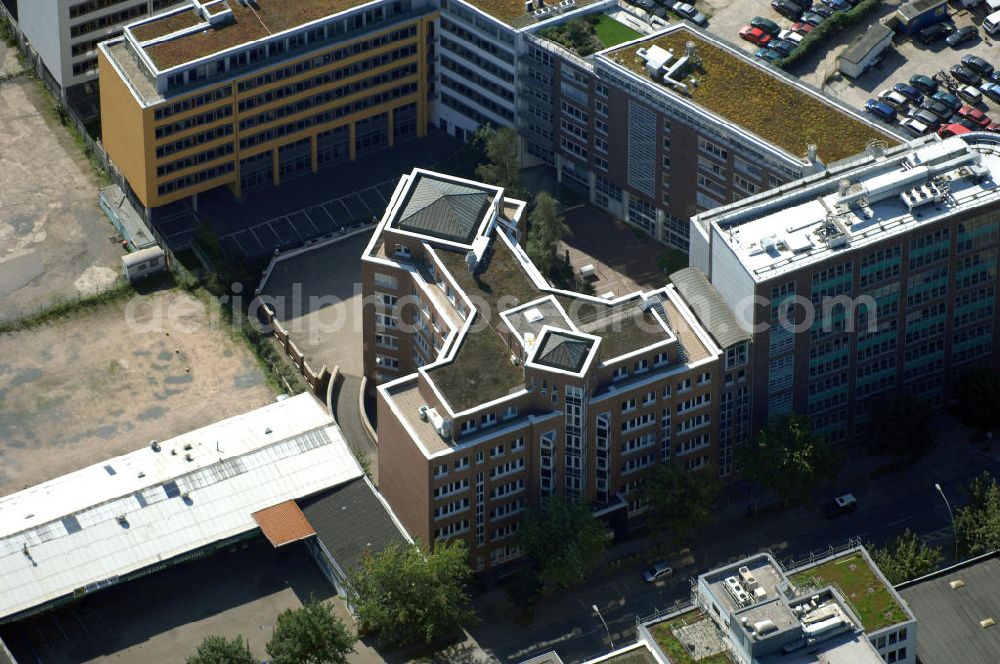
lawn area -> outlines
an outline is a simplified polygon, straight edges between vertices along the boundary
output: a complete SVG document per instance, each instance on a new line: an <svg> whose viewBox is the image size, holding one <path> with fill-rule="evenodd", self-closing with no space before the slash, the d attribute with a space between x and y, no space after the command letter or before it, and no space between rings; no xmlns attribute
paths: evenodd
<svg viewBox="0 0 1000 664"><path fill-rule="evenodd" d="M827 562L794 575L789 578L797 586L807 585L814 580L820 585L832 585L837 587L861 620L866 631L871 632L908 619L906 614L886 587L861 555L856 553Z"/></svg>
<svg viewBox="0 0 1000 664"><path fill-rule="evenodd" d="M643 36L639 32L615 20L606 14L601 14L599 18L594 25L596 35L605 48L613 46Z"/></svg>
<svg viewBox="0 0 1000 664"><path fill-rule="evenodd" d="M809 144L816 144L819 158L827 163L848 157L862 151L871 139L882 139L893 145L900 142L825 102L764 68L721 47L705 41L685 26L679 24L675 29L657 38L642 42L642 46L656 45L682 55L687 41L694 42L701 62L686 78L695 77L700 82L688 92L691 99L708 110L749 130L766 141L773 143L793 155L805 156ZM644 63L636 58L636 44L609 52L606 56L647 80Z"/></svg>
<svg viewBox="0 0 1000 664"><path fill-rule="evenodd" d="M673 664L732 664L732 659L724 652L706 656L696 660L690 652L676 637L673 632L673 628L682 627L707 619L700 610L694 610L670 620L658 623L649 627L650 632L663 652L668 656Z"/></svg>

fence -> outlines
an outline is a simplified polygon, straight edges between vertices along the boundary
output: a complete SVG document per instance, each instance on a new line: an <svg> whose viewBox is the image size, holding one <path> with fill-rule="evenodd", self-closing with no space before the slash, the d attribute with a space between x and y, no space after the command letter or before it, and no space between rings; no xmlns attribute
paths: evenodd
<svg viewBox="0 0 1000 664"><path fill-rule="evenodd" d="M262 309L264 321L270 328L274 337L282 346L286 354L297 368L312 391L320 400L325 400L329 385L333 376L325 364L318 373L312 369L306 360L304 355L298 348L278 319L273 309L267 305L263 305Z"/></svg>

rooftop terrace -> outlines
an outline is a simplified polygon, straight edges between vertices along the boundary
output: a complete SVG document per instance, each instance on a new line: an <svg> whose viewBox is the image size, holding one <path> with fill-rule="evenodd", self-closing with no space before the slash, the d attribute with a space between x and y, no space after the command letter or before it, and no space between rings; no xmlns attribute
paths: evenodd
<svg viewBox="0 0 1000 664"><path fill-rule="evenodd" d="M808 179L790 184L757 200L722 208L701 218L717 224L717 239L728 244L755 281L763 281L859 246L864 246L969 209L995 203L1000 197L1000 140L986 134L971 134L939 141L935 139L911 149L900 149L853 167L845 166L816 181Z"/></svg>
<svg viewBox="0 0 1000 664"><path fill-rule="evenodd" d="M861 152L870 140L877 139L899 142L890 134L880 130L860 117L852 115L809 89L756 62L734 47L708 39L707 35L683 24L678 24L657 35L604 53L604 57L650 81L644 62L635 55L638 48L654 46L673 51L678 57L684 53L686 41L694 42L700 63L683 79L697 78L697 86L688 85L687 96L661 84L660 89L669 94L684 96L711 112L742 127L798 158L804 157L810 144L816 145L818 157L828 164Z"/></svg>
<svg viewBox="0 0 1000 664"><path fill-rule="evenodd" d="M818 587L832 585L838 589L861 621L866 632L870 633L891 625L909 620L908 614L897 601L894 593L874 570L859 550L802 571L789 576L790 581L799 588L812 585Z"/></svg>

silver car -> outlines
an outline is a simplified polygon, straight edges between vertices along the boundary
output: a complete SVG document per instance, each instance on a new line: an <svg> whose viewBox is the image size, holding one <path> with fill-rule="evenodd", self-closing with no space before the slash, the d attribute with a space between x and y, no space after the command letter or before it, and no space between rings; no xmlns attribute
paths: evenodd
<svg viewBox="0 0 1000 664"><path fill-rule="evenodd" d="M699 11L691 4L683 2L676 2L671 7L672 11L679 16L692 22L699 26L704 27L708 25L708 21L704 14Z"/></svg>
<svg viewBox="0 0 1000 664"><path fill-rule="evenodd" d="M672 576L673 570L671 566L665 561L661 561L654 564L644 572L644 578L646 582L652 583Z"/></svg>

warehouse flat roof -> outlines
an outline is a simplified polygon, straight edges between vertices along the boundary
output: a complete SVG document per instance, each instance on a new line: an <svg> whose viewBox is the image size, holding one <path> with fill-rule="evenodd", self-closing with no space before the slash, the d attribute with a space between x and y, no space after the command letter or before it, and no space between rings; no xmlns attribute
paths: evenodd
<svg viewBox="0 0 1000 664"><path fill-rule="evenodd" d="M632 72L665 94L688 101L774 145L795 159L803 160L810 144L816 145L818 157L827 164L861 152L871 139L879 139L898 144L902 139L865 118L861 114L807 86L794 78L755 60L739 49L687 24L679 23L648 37L602 52L600 57L617 67ZM658 47L674 54L668 66L684 55L687 42L693 42L699 63L680 78L686 89L678 90L650 78L644 61L637 56L637 49Z"/></svg>
<svg viewBox="0 0 1000 664"><path fill-rule="evenodd" d="M363 475L342 434L323 405L309 394L302 394L164 441L89 467L0 499L0 616L1 621L55 600L84 594L116 583L127 574L258 528L252 513L286 500L305 497Z"/></svg>
<svg viewBox="0 0 1000 664"><path fill-rule="evenodd" d="M717 239L728 245L746 270L758 283L839 254L889 238L963 211L996 204L1000 199L1000 139L991 134L972 133L943 140L937 138L825 172L824 177L812 177L789 183L769 193L697 216L697 222L711 221Z"/></svg>
<svg viewBox="0 0 1000 664"><path fill-rule="evenodd" d="M1000 628L995 625L984 627L982 621L1000 621L1000 555L995 552L898 586L897 590L907 603L919 623L917 635L917 658L926 664L946 664L952 662L967 664L995 664L1000 648Z"/></svg>

